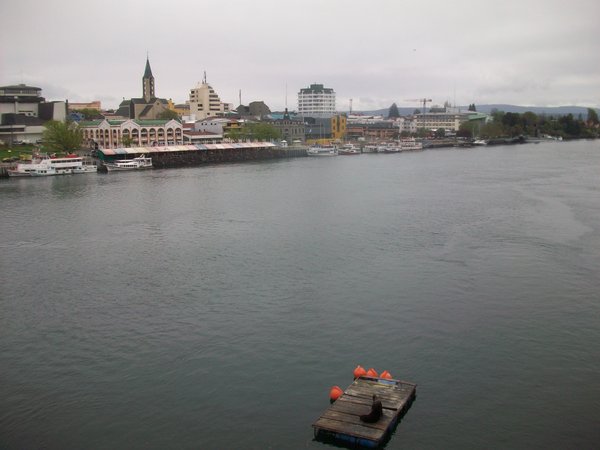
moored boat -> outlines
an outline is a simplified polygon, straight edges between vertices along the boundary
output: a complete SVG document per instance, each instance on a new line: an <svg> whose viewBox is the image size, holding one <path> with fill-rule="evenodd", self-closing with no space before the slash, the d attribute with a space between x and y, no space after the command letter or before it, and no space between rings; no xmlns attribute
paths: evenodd
<svg viewBox="0 0 600 450"><path fill-rule="evenodd" d="M64 157L50 157L46 155L34 155L31 162L25 163L19 163L15 169L8 169L9 176L18 177L29 177L62 175L73 174L80 174L97 172L97 167L93 164L85 162L83 158L76 155L68 155Z"/></svg>
<svg viewBox="0 0 600 450"><path fill-rule="evenodd" d="M338 152L337 147L333 146L322 146L317 145L309 147L307 151L307 156L337 156Z"/></svg>
<svg viewBox="0 0 600 450"><path fill-rule="evenodd" d="M345 144L338 152L339 155L359 155L360 151L352 144Z"/></svg>
<svg viewBox="0 0 600 450"><path fill-rule="evenodd" d="M402 151L412 151L423 150L423 145L421 142L417 142L414 138L401 139L400 144Z"/></svg>
<svg viewBox="0 0 600 450"><path fill-rule="evenodd" d="M365 153L376 153L378 152L378 148L377 145L371 144L364 146L363 151Z"/></svg>
<svg viewBox="0 0 600 450"><path fill-rule="evenodd" d="M127 171L145 169L151 169L153 166L151 157L146 157L143 153L141 156L131 159L126 159L116 160L109 163L104 163L108 171Z"/></svg>
<svg viewBox="0 0 600 450"><path fill-rule="evenodd" d="M397 153L402 151L403 150L401 146L397 144L393 143L388 143L386 144L385 144L380 147L380 151L384 153Z"/></svg>

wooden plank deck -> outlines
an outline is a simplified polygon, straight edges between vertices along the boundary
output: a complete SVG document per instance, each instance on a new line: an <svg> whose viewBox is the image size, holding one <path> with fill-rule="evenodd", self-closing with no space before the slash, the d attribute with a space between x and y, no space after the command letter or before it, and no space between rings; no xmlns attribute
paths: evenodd
<svg viewBox="0 0 600 450"><path fill-rule="evenodd" d="M313 425L316 439L342 441L354 445L373 447L377 447L381 445L400 417L406 412L415 396L416 390L416 384L398 380L390 380L367 377L360 377L351 384L345 391L319 418ZM377 395L383 403L383 416L377 423L363 423L358 416L368 413L371 409L373 393Z"/></svg>

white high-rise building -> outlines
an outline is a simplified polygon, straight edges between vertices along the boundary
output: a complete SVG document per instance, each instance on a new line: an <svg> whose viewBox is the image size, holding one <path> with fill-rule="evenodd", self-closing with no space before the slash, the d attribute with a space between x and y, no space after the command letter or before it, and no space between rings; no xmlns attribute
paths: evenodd
<svg viewBox="0 0 600 450"><path fill-rule="evenodd" d="M321 84L312 84L307 88L302 88L298 94L298 112L300 116L305 117L327 118L336 115L336 110L335 91L330 88L326 88Z"/></svg>
<svg viewBox="0 0 600 450"><path fill-rule="evenodd" d="M211 86L206 81L206 77L205 75L203 82L198 84L195 88L191 89L190 94L190 116L195 116L195 120L202 120L208 117L221 117L231 110L231 105L226 103L222 103L219 97Z"/></svg>

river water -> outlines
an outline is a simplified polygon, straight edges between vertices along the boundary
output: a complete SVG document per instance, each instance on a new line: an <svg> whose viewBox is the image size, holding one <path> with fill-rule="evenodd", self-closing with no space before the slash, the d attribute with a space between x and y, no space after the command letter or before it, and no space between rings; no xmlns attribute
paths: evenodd
<svg viewBox="0 0 600 450"><path fill-rule="evenodd" d="M327 407L330 386L348 387L356 364L390 371L394 377L418 383L417 398L387 445L388 449L466 449L470 448L593 449L600 440L600 141L591 141L331 158L310 158L118 174L0 180L0 449L323 449L331 446L314 441L311 425Z"/></svg>

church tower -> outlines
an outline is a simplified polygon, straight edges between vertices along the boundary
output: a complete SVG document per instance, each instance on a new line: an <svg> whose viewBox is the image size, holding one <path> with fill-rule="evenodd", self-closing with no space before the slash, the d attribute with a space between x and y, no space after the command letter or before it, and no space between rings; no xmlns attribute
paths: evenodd
<svg viewBox="0 0 600 450"><path fill-rule="evenodd" d="M155 91L154 78L152 74L148 57L147 58L146 65L144 74L143 79L143 97L146 102L150 103L151 99L155 98Z"/></svg>

